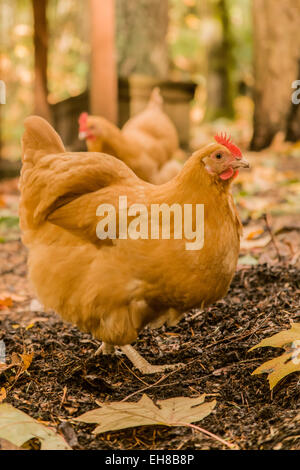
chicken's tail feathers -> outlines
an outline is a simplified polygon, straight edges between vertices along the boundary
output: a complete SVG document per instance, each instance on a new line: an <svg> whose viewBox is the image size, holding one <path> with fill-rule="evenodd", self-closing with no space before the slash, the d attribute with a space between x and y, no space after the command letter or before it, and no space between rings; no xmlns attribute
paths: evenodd
<svg viewBox="0 0 300 470"><path fill-rule="evenodd" d="M65 148L61 139L51 125L44 119L38 116L29 116L24 122L25 131L22 140L22 156L23 164L29 163L34 166L41 157L48 154L62 153L65 152Z"/></svg>
<svg viewBox="0 0 300 470"><path fill-rule="evenodd" d="M27 229L35 226L36 213L41 203L48 200L46 196L42 197L43 192L47 183L48 174L44 175L42 170L39 178L34 177L35 173L35 169L40 161L47 155L59 154L65 152L64 146L59 136L47 121L37 116L30 116L24 121L25 130L22 139L22 165L21 176L19 182L19 186L21 191L20 212L20 222L23 233L25 233Z"/></svg>
<svg viewBox="0 0 300 470"><path fill-rule="evenodd" d="M160 110L163 106L163 103L164 101L159 87L155 87L152 91L150 96L149 103L150 106L155 106L160 108Z"/></svg>

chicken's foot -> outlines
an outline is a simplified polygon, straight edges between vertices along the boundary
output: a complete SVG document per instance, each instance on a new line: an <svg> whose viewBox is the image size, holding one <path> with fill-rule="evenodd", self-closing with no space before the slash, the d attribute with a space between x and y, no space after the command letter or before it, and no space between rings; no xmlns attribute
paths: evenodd
<svg viewBox="0 0 300 470"><path fill-rule="evenodd" d="M137 369L143 374L152 374L164 372L168 370L172 370L178 368L184 364L176 364L156 365L152 365L144 358L130 345L126 345L124 346L120 346L120 348L123 352Z"/></svg>
<svg viewBox="0 0 300 470"><path fill-rule="evenodd" d="M95 353L95 356L97 356L101 354L106 355L114 355L115 353L115 348L113 345L103 342L102 342L100 346Z"/></svg>

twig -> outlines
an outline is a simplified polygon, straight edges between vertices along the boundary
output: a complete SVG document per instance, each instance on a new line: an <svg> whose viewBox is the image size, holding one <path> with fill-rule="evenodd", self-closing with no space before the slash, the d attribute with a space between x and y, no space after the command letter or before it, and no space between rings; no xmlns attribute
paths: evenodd
<svg viewBox="0 0 300 470"><path fill-rule="evenodd" d="M148 387L148 384L134 373L132 369L121 359L120 359L122 364L128 369L131 374L141 382Z"/></svg>
<svg viewBox="0 0 300 470"><path fill-rule="evenodd" d="M67 387L66 385L63 389L63 394L59 408L60 410L62 406L65 401L66 396L67 392Z"/></svg>
<svg viewBox="0 0 300 470"><path fill-rule="evenodd" d="M231 340L234 340L230 342L235 342L245 338L251 336L258 331L259 331L263 324L267 322L265 321L272 315L272 311L257 327L250 331L244 334L240 335L232 335L226 338L226 337L220 340L210 344L204 347L204 349L207 349L213 347L218 344Z"/></svg>
<svg viewBox="0 0 300 470"><path fill-rule="evenodd" d="M225 445L231 449L238 450L239 448L237 445L229 443L223 439L207 430L198 426L194 425L190 423L178 423L178 425L182 425L188 427L189 427L210 437L218 441L224 445Z"/></svg>
<svg viewBox="0 0 300 470"><path fill-rule="evenodd" d="M174 370L169 373L164 375L158 380L155 383L148 385L145 387L132 393L126 397L122 400L120 401L126 401L133 396L134 396L137 394L144 392L144 391L156 386L161 382L170 376L185 368L185 367L190 365L198 360L198 358L197 358L184 365L179 368Z"/></svg>

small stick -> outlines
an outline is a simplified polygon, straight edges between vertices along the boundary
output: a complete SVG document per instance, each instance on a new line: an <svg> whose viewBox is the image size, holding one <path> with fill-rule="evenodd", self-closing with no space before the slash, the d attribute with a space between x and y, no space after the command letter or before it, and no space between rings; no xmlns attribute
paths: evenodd
<svg viewBox="0 0 300 470"><path fill-rule="evenodd" d="M224 440L218 436L210 432L205 429L198 426L194 425L190 423L179 423L177 424L185 426L196 430L218 441L224 445L225 445L231 449L237 450L239 449L237 445L230 443Z"/></svg>
<svg viewBox="0 0 300 470"><path fill-rule="evenodd" d="M60 410L62 406L65 401L66 396L67 392L67 387L66 385L63 389L63 394L59 408Z"/></svg>

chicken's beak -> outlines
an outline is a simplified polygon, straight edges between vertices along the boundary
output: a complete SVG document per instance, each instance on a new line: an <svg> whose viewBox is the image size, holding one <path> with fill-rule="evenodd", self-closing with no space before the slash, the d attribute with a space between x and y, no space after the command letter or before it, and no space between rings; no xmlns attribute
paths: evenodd
<svg viewBox="0 0 300 470"><path fill-rule="evenodd" d="M78 135L79 140L85 140L87 137L87 132L83 131L80 131Z"/></svg>
<svg viewBox="0 0 300 470"><path fill-rule="evenodd" d="M247 160L242 157L242 158L237 159L233 162L232 167L233 169L244 168L250 168L250 166Z"/></svg>

